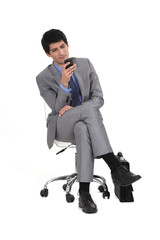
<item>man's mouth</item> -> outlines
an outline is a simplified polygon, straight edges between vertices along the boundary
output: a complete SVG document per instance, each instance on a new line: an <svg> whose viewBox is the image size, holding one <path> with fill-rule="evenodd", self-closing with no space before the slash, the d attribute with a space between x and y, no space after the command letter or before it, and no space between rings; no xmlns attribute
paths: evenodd
<svg viewBox="0 0 160 240"><path fill-rule="evenodd" d="M59 57L59 59L65 59L65 56L61 56L63 57Z"/></svg>

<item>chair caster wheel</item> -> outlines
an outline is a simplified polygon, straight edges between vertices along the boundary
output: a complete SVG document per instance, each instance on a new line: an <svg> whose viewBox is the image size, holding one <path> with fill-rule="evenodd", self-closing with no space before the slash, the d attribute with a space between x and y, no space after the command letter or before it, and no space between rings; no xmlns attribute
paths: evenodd
<svg viewBox="0 0 160 240"><path fill-rule="evenodd" d="M110 196L110 192L108 191L104 191L103 194L103 198L106 198L106 196L109 200Z"/></svg>
<svg viewBox="0 0 160 240"><path fill-rule="evenodd" d="M68 203L73 202L75 198L74 197L74 196L68 193L67 195L66 193L66 200Z"/></svg>
<svg viewBox="0 0 160 240"><path fill-rule="evenodd" d="M43 197L47 197L48 195L48 189L46 188L42 190L41 189L40 195Z"/></svg>
<svg viewBox="0 0 160 240"><path fill-rule="evenodd" d="M65 192L66 190L67 184L64 184L62 187Z"/></svg>
<svg viewBox="0 0 160 240"><path fill-rule="evenodd" d="M101 184L98 188L98 189L100 192L104 192L104 188Z"/></svg>

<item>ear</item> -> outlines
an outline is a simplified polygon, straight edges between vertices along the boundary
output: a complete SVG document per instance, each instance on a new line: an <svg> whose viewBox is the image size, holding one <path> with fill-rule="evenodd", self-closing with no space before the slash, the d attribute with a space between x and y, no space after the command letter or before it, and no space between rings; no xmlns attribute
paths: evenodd
<svg viewBox="0 0 160 240"><path fill-rule="evenodd" d="M50 57L52 56L48 53L45 54L49 57Z"/></svg>

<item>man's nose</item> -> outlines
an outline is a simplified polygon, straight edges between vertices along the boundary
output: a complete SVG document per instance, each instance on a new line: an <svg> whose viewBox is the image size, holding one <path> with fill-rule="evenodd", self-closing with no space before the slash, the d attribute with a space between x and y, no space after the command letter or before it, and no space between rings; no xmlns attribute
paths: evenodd
<svg viewBox="0 0 160 240"><path fill-rule="evenodd" d="M64 50L63 49L59 49L59 55L64 55Z"/></svg>

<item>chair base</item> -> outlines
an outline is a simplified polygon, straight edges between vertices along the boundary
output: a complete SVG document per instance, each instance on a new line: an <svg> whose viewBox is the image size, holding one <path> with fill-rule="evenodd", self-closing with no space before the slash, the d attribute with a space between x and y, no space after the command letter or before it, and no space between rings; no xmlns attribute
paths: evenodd
<svg viewBox="0 0 160 240"><path fill-rule="evenodd" d="M47 197L48 195L48 190L47 186L52 182L60 180L64 180L68 182L67 183L63 185L63 188L66 193L66 201L69 202L73 202L74 200L74 196L70 194L72 187L72 186L77 180L77 173L73 173L70 175L61 176L59 177L50 179L50 180L45 183L44 188L45 189L41 190L40 195L43 197ZM100 184L98 188L100 192L102 192L103 199L104 198L110 198L110 191L109 193L105 178L101 176L97 175L94 175L93 178L93 182Z"/></svg>

